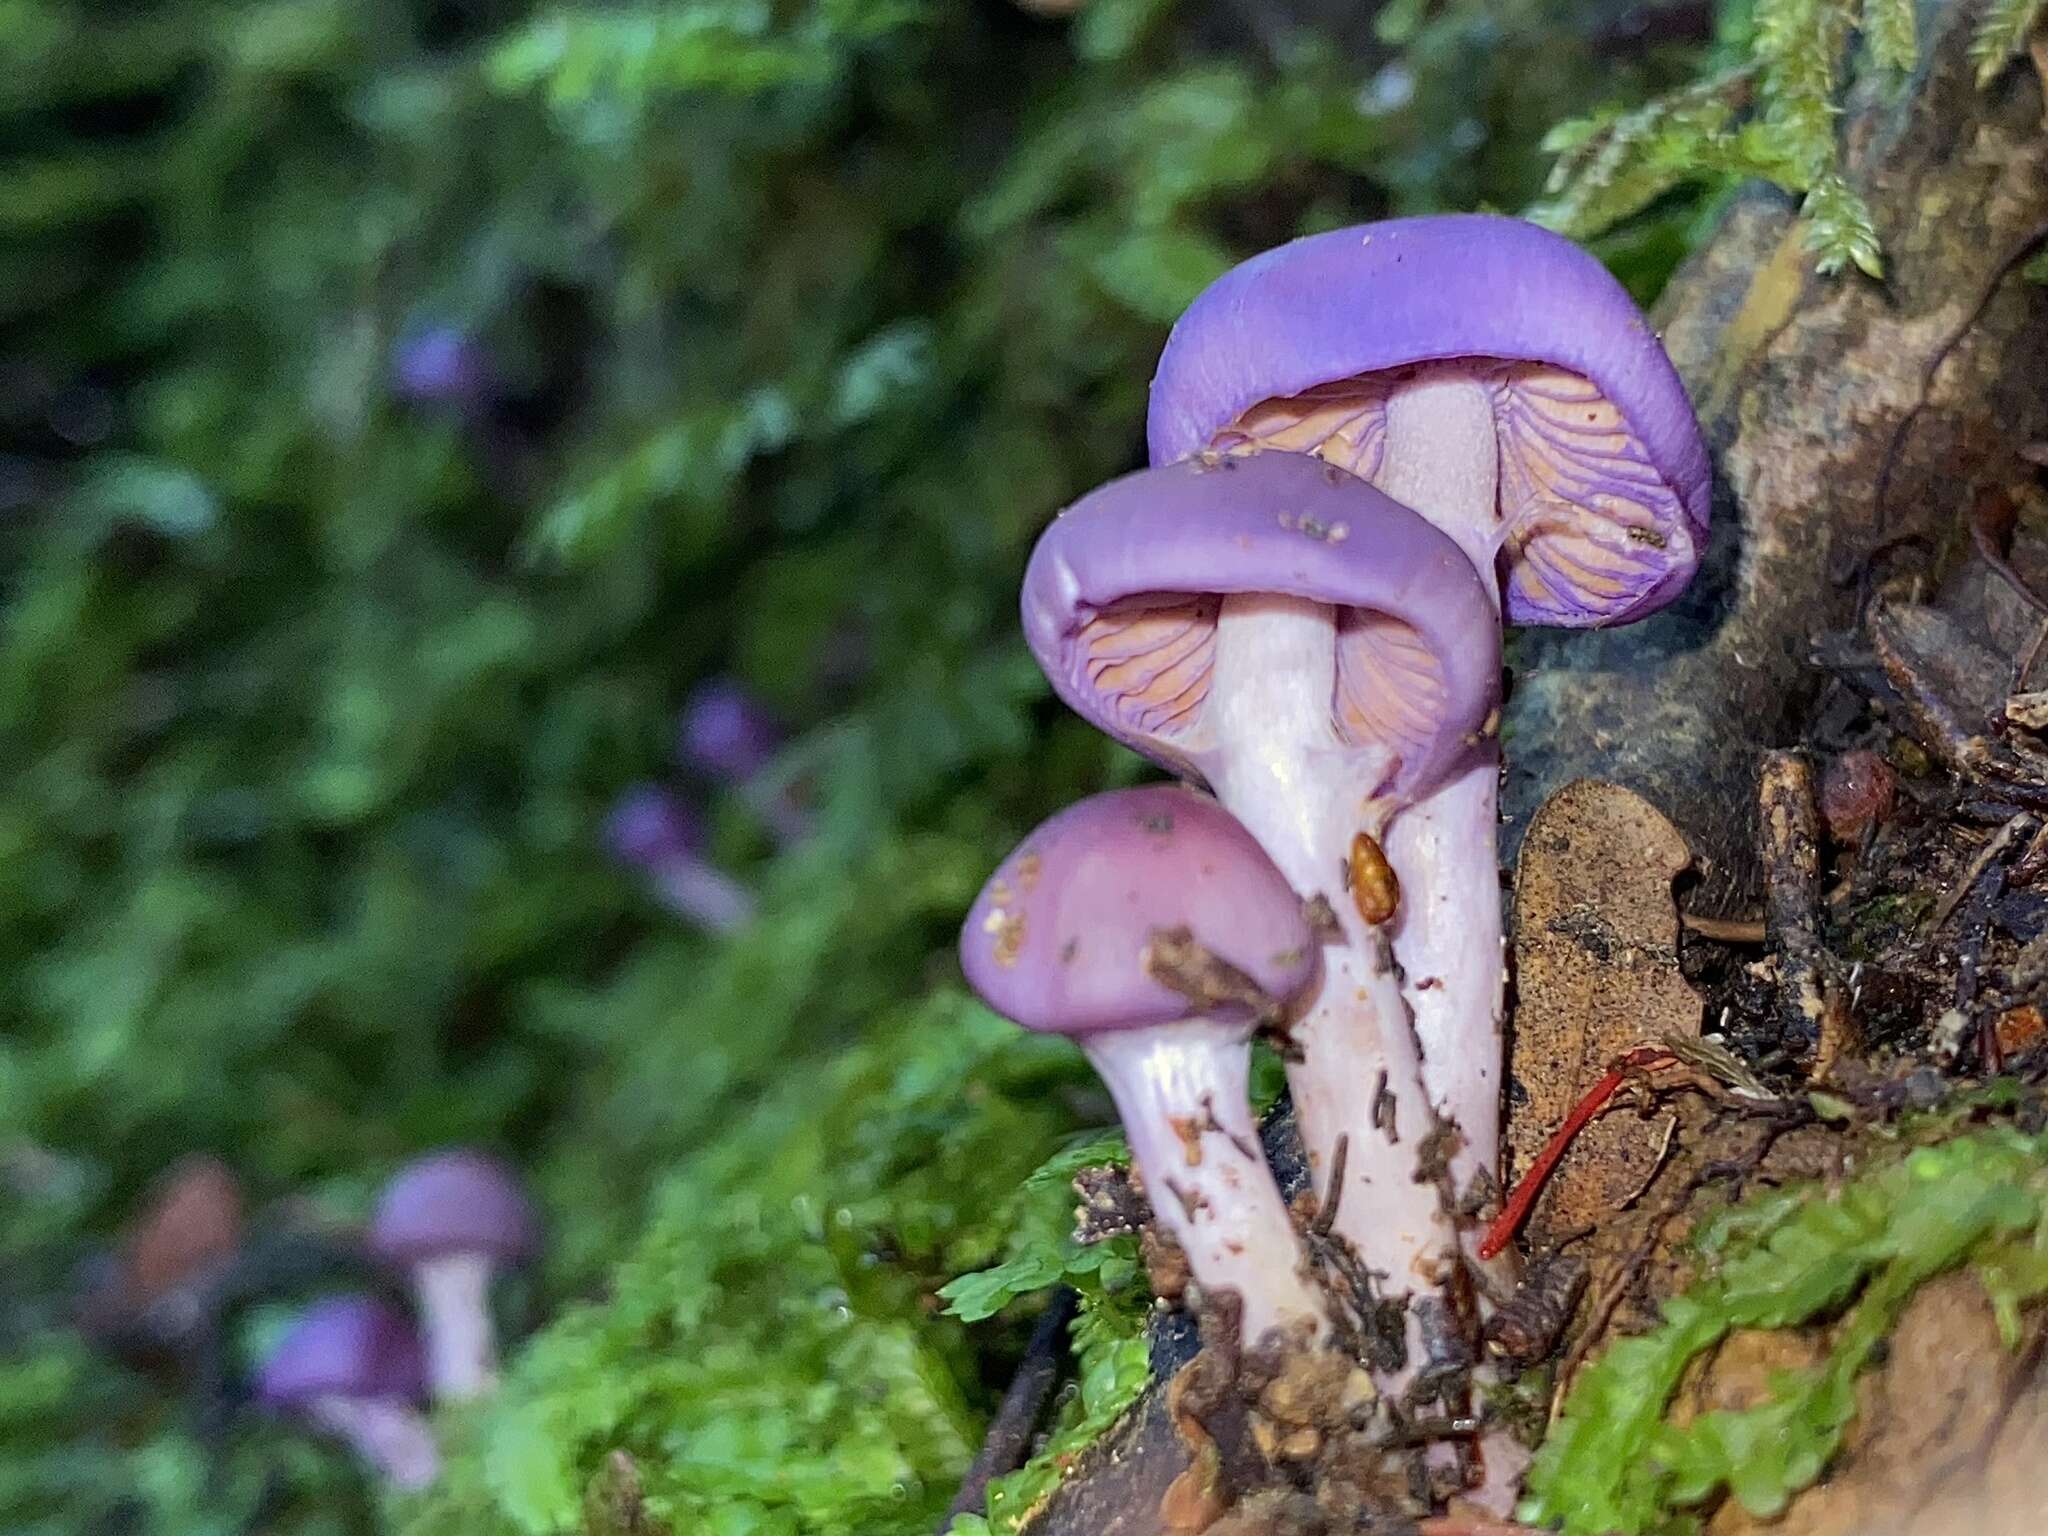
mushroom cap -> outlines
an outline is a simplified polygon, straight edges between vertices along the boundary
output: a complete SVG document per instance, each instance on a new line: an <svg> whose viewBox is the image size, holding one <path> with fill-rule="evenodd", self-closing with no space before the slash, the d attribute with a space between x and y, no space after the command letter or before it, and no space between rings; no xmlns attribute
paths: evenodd
<svg viewBox="0 0 2048 1536"><path fill-rule="evenodd" d="M1304 237L1250 259L1215 281L1185 312L1170 335L1152 385L1147 433L1153 463L1169 463L1237 440L1318 453L1370 479L1383 438L1385 383L1370 376L1432 360L1465 359L1486 367L1499 426L1502 514L1554 509L1548 529L1537 518L1521 547L1508 549L1505 613L1516 622L1586 627L1638 619L1670 602L1691 578L1706 538L1710 496L1708 456L1684 386L1644 316L1613 276L1583 248L1537 225L1495 215L1459 214L1391 220Z"/></svg>
<svg viewBox="0 0 2048 1536"><path fill-rule="evenodd" d="M678 725L677 754L681 761L716 778L737 782L750 778L765 767L782 745L782 731L760 701L733 678L718 678L699 686L686 702Z"/></svg>
<svg viewBox="0 0 2048 1536"><path fill-rule="evenodd" d="M257 1385L259 1397L273 1408L288 1409L322 1396L420 1398L424 1389L424 1367L419 1339L408 1318L385 1302L362 1294L329 1297L311 1305L284 1334L260 1369Z"/></svg>
<svg viewBox="0 0 2048 1536"><path fill-rule="evenodd" d="M1256 995L1220 996L1206 1007L1149 975L1145 955L1156 934L1182 929L1202 948L1242 973L1267 1000L1284 1005L1316 975L1317 947L1302 902L1248 831L1210 797L1181 786L1156 785L1095 795L1060 812L1033 830L991 877L969 912L961 934L961 959L968 981L995 1011L1031 1030L1079 1036L1174 1023L1199 1016L1249 1026L1261 1010Z"/></svg>
<svg viewBox="0 0 2048 1536"><path fill-rule="evenodd" d="M654 868L701 853L705 837L699 820L679 797L658 785L641 782L623 792L605 821L602 840L614 858L640 869Z"/></svg>
<svg viewBox="0 0 2048 1536"><path fill-rule="evenodd" d="M454 1253L483 1253L503 1261L515 1261L533 1254L539 1243L537 1214L514 1172L498 1160L470 1150L458 1149L432 1153L407 1165L387 1183L378 1201L369 1232L371 1250L390 1263L407 1265Z"/></svg>
<svg viewBox="0 0 2048 1536"><path fill-rule="evenodd" d="M1481 580L1456 544L1417 513L1339 469L1307 455L1267 451L1232 457L1208 456L1136 472L1097 489L1061 513L1045 531L1027 567L1022 602L1026 638L1060 697L1097 727L1177 772L1203 777L1215 747L1205 716L1218 609L1225 595L1272 592L1334 605L1340 610L1333 719L1344 742L1389 748L1399 760L1381 792L1403 799L1428 793L1465 755L1500 699L1500 626Z"/></svg>

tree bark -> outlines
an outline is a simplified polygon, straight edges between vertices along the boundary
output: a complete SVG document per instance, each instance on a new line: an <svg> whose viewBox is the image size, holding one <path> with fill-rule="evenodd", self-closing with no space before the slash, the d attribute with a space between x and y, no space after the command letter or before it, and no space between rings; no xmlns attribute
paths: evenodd
<svg viewBox="0 0 2048 1536"><path fill-rule="evenodd" d="M1514 692L1505 719L1509 853L1542 799L1573 777L1598 776L1635 788L1686 832L1700 862L1702 909L1727 909L1755 892L1752 809L1758 754L1795 741L1818 678L1808 659L1814 637L1853 621L1860 575L1874 550L1910 533L1926 537L1930 580L1966 554L1961 521L1979 485L2009 473L2015 447L2048 433L2048 296L2008 271L2010 257L2048 222L2048 140L2041 79L2023 60L1980 92L1966 48L1982 9L1974 4L1921 6L1925 63L1904 86L1869 80L1853 88L1843 130L1849 176L1870 202L1885 250L1886 280L1817 276L1791 199L1766 188L1741 194L1710 241L1676 276L1654 317L1695 404L1716 463L1714 527L1701 573L1679 605L1639 625L1598 633L1523 631L1513 643ZM1876 492L1896 435L1899 440L1880 515Z"/></svg>
<svg viewBox="0 0 2048 1536"><path fill-rule="evenodd" d="M1848 175L1870 202L1888 262L1885 281L1815 274L1792 199L1765 188L1737 195L1713 236L1674 278L1654 318L1691 393L1716 463L1714 527L1701 574L1685 598L1658 618L1613 632L1523 632L1510 653L1516 683L1505 717L1507 853L1549 793L1582 775L1616 781L1640 792L1687 834L1703 880L1694 905L1709 910L1743 904L1756 890L1754 812L1759 754L1797 740L1819 678L1809 658L1815 637L1853 622L1863 570L1899 539L1915 533L1930 582L1967 556L1963 519L1977 488L2009 474L2019 446L2048 437L2048 294L2012 275L2013 256L2048 223L2048 119L2040 76L2022 61L1980 92L1966 49L1982 7L1939 3L1921 5L1922 66L1908 82L1857 82L1842 123ZM1033 1536L1132 1536L1167 1531L1159 1501L1188 1460L1155 1387L1026 1526ZM1153 1357L1162 1381L1189 1357L1189 1330L1179 1318L1161 1331ZM1292 1141L1285 1123L1268 1140Z"/></svg>

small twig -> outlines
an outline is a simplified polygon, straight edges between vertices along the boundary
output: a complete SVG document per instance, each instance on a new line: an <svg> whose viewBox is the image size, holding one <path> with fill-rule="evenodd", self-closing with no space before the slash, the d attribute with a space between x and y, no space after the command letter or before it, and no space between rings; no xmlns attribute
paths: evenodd
<svg viewBox="0 0 2048 1536"><path fill-rule="evenodd" d="M1348 1133L1339 1135L1332 1152L1327 1187L1327 1199L1318 1211L1310 1229L1318 1236L1327 1236L1331 1230L1342 1198L1348 1154Z"/></svg>
<svg viewBox="0 0 2048 1536"><path fill-rule="evenodd" d="M1778 954L1781 981L1780 1006L1789 1034L1817 1045L1827 1026L1832 988L1827 956L1818 936L1820 901L1819 864L1821 840L1819 816L1811 769L1804 759L1787 751L1766 752L1759 777L1759 849L1764 870L1767 930Z"/></svg>
<svg viewBox="0 0 2048 1536"><path fill-rule="evenodd" d="M1633 1071L1647 1070L1676 1061L1670 1052L1660 1047L1641 1047L1624 1054L1573 1107L1506 1200L1501 1212L1487 1229L1476 1252L1480 1260L1492 1259L1505 1249L1527 1219L1550 1176L1574 1140L1599 1113Z"/></svg>
<svg viewBox="0 0 2048 1536"><path fill-rule="evenodd" d="M1631 1193L1617 1203L1616 1209L1625 1211L1631 1208L1655 1183L1665 1167L1674 1146L1679 1117L1676 1113L1671 1113L1667 1118L1659 1149L1646 1176Z"/></svg>
<svg viewBox="0 0 2048 1536"><path fill-rule="evenodd" d="M1766 937L1766 923L1761 919L1741 919L1719 918L1686 912L1681 914L1680 921L1684 927L1706 939L1729 944L1752 945L1762 944Z"/></svg>
<svg viewBox="0 0 2048 1536"><path fill-rule="evenodd" d="M1922 942L1931 944L1957 908L1969 895L1994 862L1999 861L2017 837L2033 829L2034 819L2030 813L2023 811L2011 816L1974 858L1960 881L1938 901L1922 931Z"/></svg>
<svg viewBox="0 0 2048 1536"><path fill-rule="evenodd" d="M1034 1329L1015 1376L991 1420L982 1447L964 1477L939 1529L942 1536L958 1515L983 1511L990 1482L1024 1464L1034 1433L1057 1380L1066 1326L1074 1312L1078 1295L1070 1286L1057 1289Z"/></svg>

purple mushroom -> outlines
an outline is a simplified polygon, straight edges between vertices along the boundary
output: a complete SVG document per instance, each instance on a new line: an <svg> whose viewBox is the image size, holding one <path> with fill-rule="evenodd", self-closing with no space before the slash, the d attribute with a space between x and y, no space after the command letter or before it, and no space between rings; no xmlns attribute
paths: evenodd
<svg viewBox="0 0 2048 1536"><path fill-rule="evenodd" d="M423 1325L427 1351L427 1381L436 1400L478 1397L496 1383L496 1350L489 1289L498 1269L532 1257L540 1244L536 1214L514 1172L496 1160L468 1150L448 1150L421 1157L395 1175L381 1193L370 1227L369 1246L381 1259L410 1273Z"/></svg>
<svg viewBox="0 0 2048 1536"><path fill-rule="evenodd" d="M1640 619L1670 602L1693 576L1707 531L1708 459L1685 391L1654 333L1623 289L1589 253L1526 222L1482 214L1392 220L1303 238L1247 261L1205 290L1174 327L1152 386L1148 435L1154 464L1263 448L1312 453L1359 476L1427 517L1462 547L1511 622L1588 627ZM1463 1134L1453 1171L1461 1185L1496 1172L1499 1136L1503 970L1496 829L1498 739L1477 740L1440 790L1394 821L1386 854L1408 897L1393 927L1394 953L1406 976L1433 1103Z"/></svg>
<svg viewBox="0 0 2048 1536"><path fill-rule="evenodd" d="M1051 524L1029 562L1022 598L1026 636L1057 692L1091 722L1162 764L1207 783L1304 897L1327 897L1322 986L1310 1011L1290 1031L1302 1057L1288 1071L1318 1197L1336 1204L1334 1225L1402 1297L1435 1283L1456 1234L1434 1186L1416 1180L1415 1154L1432 1123L1412 1029L1382 928L1386 890L1343 890L1352 863L1370 864L1390 815L1435 786L1497 719L1500 635L1487 592L1456 545L1422 518L1352 476L1302 454L1204 458L1128 475L1084 497ZM1329 1187L1340 1143L1346 1146L1342 1187Z"/></svg>
<svg viewBox="0 0 2048 1536"><path fill-rule="evenodd" d="M681 763L741 792L785 846L802 840L809 828L809 819L785 788L764 786L759 781L785 743L783 730L761 701L734 678L718 678L700 685L686 701L678 722L677 757Z"/></svg>
<svg viewBox="0 0 2048 1536"><path fill-rule="evenodd" d="M391 362L392 388L401 398L418 405L464 405L479 399L487 387L488 369L481 349L471 337L451 327L437 326L407 336L394 347Z"/></svg>
<svg viewBox="0 0 2048 1536"><path fill-rule="evenodd" d="M1069 1035L1080 1044L1112 1092L1157 1220L1178 1240L1202 1289L1238 1293L1248 1340L1277 1327L1313 1339L1326 1328L1326 1316L1284 1201L1263 1158L1247 1095L1251 1034L1313 982L1317 949L1299 898L1250 835L1211 799L1186 788L1155 786L1097 795L1065 810L1038 827L994 874L967 916L960 943L966 978L994 1010L1030 1029Z"/></svg>
<svg viewBox="0 0 2048 1536"><path fill-rule="evenodd" d="M704 853L704 833L696 817L676 795L655 784L638 784L627 790L615 805L604 826L604 839L614 859L645 874L662 903L673 913L714 933L728 934L746 926L756 914L753 896L735 879L709 862Z"/></svg>
<svg viewBox="0 0 2048 1536"><path fill-rule="evenodd" d="M261 1400L275 1410L297 1414L347 1442L366 1465L396 1488L414 1490L430 1485L439 1472L439 1453L432 1429L418 1408L423 1377L419 1342L409 1322L393 1308L368 1296L351 1295L327 1298L309 1307L283 1336L261 1368L256 1389Z"/></svg>

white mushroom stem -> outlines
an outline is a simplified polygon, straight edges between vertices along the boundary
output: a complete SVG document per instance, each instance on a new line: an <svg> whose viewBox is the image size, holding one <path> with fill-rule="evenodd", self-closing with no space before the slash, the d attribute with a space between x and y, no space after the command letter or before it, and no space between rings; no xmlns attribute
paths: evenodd
<svg viewBox="0 0 2048 1536"><path fill-rule="evenodd" d="M1441 1117L1455 1122L1463 1138L1451 1170L1463 1190L1482 1169L1498 1178L1504 979L1497 843L1498 748L1491 740L1478 746L1465 770L1396 818L1385 852L1401 883L1404 904L1392 937L1422 1047L1422 1078ZM1375 487L1425 516L1461 546L1480 572L1497 608L1500 600L1495 569L1499 457L1491 388L1461 362L1426 365L1395 385L1387 402L1386 433Z"/></svg>
<svg viewBox="0 0 2048 1536"><path fill-rule="evenodd" d="M654 883L663 904L677 915L715 934L730 934L752 922L757 907L750 892L734 878L693 856L667 860L655 870Z"/></svg>
<svg viewBox="0 0 2048 1536"><path fill-rule="evenodd" d="M1241 1327L1246 1340L1256 1340L1275 1327L1319 1338L1328 1325L1318 1293L1305 1272L1305 1256L1285 1202L1263 1157L1248 1098L1250 1048L1244 1027L1194 1019L1169 1025L1096 1034L1081 1043L1113 1095L1156 1219L1185 1251L1192 1276L1206 1292L1236 1291L1242 1303Z"/></svg>
<svg viewBox="0 0 2048 1536"><path fill-rule="evenodd" d="M1287 1071L1318 1200L1337 1203L1333 1225L1371 1268L1382 1272L1388 1298L1410 1296L1437 1283L1457 1238L1434 1183L1417 1181L1417 1153L1435 1123L1421 1080L1416 1041L1383 930L1364 921L1343 886L1343 871L1355 833L1381 834L1388 808L1375 797L1392 764L1388 752L1342 743L1333 718L1336 655L1335 610L1312 601L1269 595L1227 597L1219 615L1208 708L1220 750L1209 777L1220 800L1251 832L1299 893L1326 896L1342 934L1323 948L1323 980L1313 1003L1291 1031L1303 1057ZM1339 1140L1346 1142L1343 1185L1333 1189L1329 1180ZM1409 1359L1420 1361L1420 1334L1411 1313Z"/></svg>
<svg viewBox="0 0 2048 1536"><path fill-rule="evenodd" d="M491 1255L464 1250L417 1261L412 1271L425 1349L428 1384L435 1401L464 1401L484 1395L495 1386L497 1361L489 1289L495 1266Z"/></svg>
<svg viewBox="0 0 2048 1536"><path fill-rule="evenodd" d="M1479 744L1465 770L1397 817L1384 850L1402 885L1404 911L1398 916L1393 949L1403 968L1422 1052L1422 1077L1439 1115L1456 1124L1463 1141L1450 1166L1458 1188L1465 1189L1482 1170L1499 1179L1500 1105L1504 1056L1504 979L1497 826L1498 738ZM1388 399L1385 440L1375 487L1425 516L1463 548L1497 607L1499 448L1491 388L1458 361L1422 366L1395 386ZM1479 1442L1485 1481L1467 1494L1473 1503L1505 1517L1511 1510L1529 1455L1513 1436L1495 1426ZM1469 1258L1477 1266L1477 1233L1463 1234Z"/></svg>
<svg viewBox="0 0 2048 1536"><path fill-rule="evenodd" d="M378 1476L400 1491L416 1491L430 1485L439 1474L440 1456L432 1428L423 1415L410 1404L396 1397L361 1397L327 1394L310 1399L304 1410L308 1419L347 1443L357 1455Z"/></svg>

